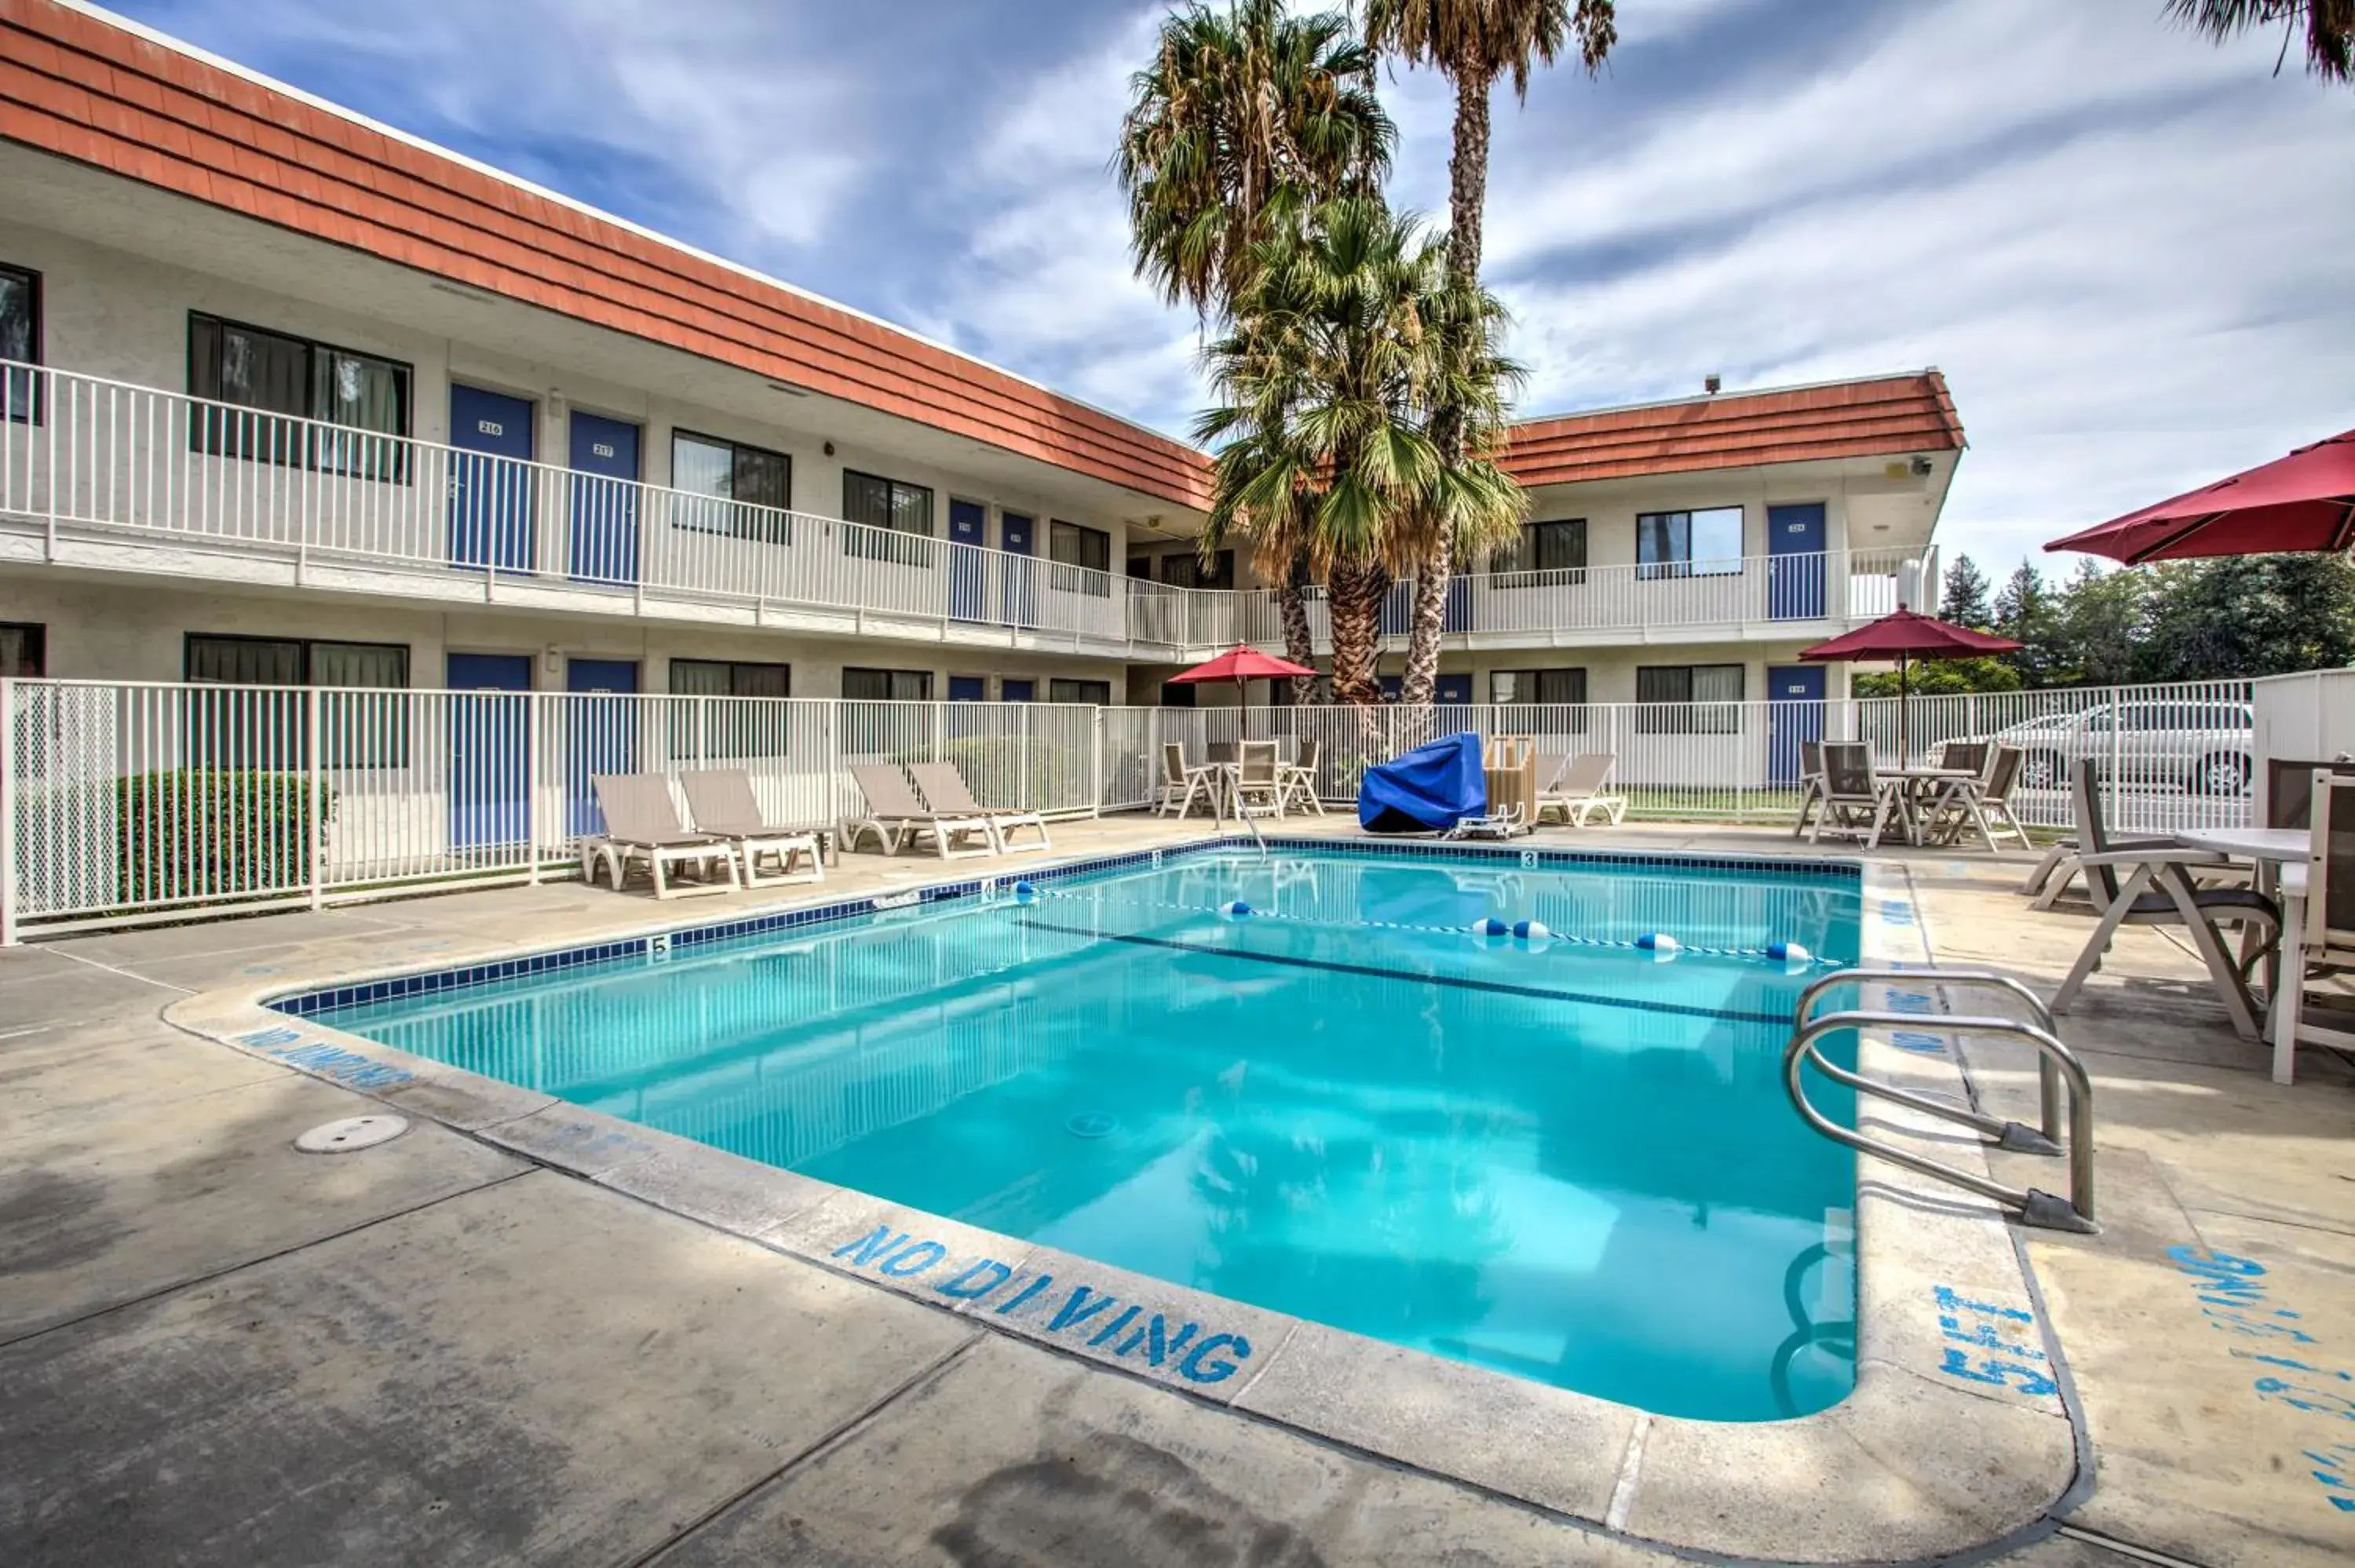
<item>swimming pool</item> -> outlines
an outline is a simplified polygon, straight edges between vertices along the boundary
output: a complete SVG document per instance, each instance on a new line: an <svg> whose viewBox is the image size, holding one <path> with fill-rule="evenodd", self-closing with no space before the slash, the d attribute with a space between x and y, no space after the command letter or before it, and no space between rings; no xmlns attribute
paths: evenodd
<svg viewBox="0 0 2355 1568"><path fill-rule="evenodd" d="M1782 1097L1778 1065L1797 991L1815 972L1764 959L1770 940L1796 941L1826 961L1858 958L1859 891L1853 869L1594 858L1559 866L1476 852L1457 856L1284 850L1265 860L1220 850L809 925L672 948L641 943L599 963L299 1009L323 1023L858 1191L1220 1296L1666 1414L1743 1422L1801 1414L1836 1404L1854 1383L1853 1156L1806 1130ZM1473 935L1486 918L1541 920L1551 942ZM1631 944L1654 931L1682 942L1672 962Z"/></svg>

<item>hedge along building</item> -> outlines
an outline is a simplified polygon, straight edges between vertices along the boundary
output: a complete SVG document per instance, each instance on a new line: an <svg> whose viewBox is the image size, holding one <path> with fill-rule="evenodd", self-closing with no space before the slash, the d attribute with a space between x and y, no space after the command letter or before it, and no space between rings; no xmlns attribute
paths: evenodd
<svg viewBox="0 0 2355 1568"><path fill-rule="evenodd" d="M1197 559L1209 469L1202 452L994 366L502 174L91 8L53 0L0 0L0 658L7 673L77 678L1148 704L1186 699L1163 676L1238 641L1281 647L1275 604L1241 559ZM1942 377L1929 372L1535 419L1518 428L1508 464L1533 490L1533 520L1517 546L1454 589L1441 673L1444 701L1593 702L1811 696L1796 650L1934 590L1933 534L1963 438ZM1390 624L1392 669L1406 629L1403 588Z"/></svg>

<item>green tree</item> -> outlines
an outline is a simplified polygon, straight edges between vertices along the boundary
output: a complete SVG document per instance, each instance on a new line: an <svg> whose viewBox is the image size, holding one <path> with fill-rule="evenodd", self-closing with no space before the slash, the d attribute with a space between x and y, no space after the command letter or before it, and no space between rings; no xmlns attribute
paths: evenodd
<svg viewBox="0 0 2355 1568"><path fill-rule="evenodd" d="M2154 578L2142 679L2196 680L2256 676L2355 665L2355 566L2337 554L2292 554L2185 562L2112 576L2147 575Z"/></svg>
<svg viewBox="0 0 2355 1568"><path fill-rule="evenodd" d="M1345 704L1377 704L1380 609L1396 570L1412 559L1412 539L1403 519L1434 504L1443 471L1428 429L1434 395L1446 376L1434 322L1480 307L1452 297L1442 242L1426 237L1414 219L1391 216L1378 196L1353 195L1316 208L1299 231L1260 241L1250 280L1235 300L1233 325L1204 355L1217 403L1197 421L1197 438L1218 445L1206 548L1233 537L1299 540L1328 585L1335 696ZM1509 488L1500 471L1485 482Z"/></svg>
<svg viewBox="0 0 2355 1568"><path fill-rule="evenodd" d="M1940 617L1947 621L1974 630L1987 630L1994 625L1987 578L1967 555L1958 555L1947 570L1943 581Z"/></svg>
<svg viewBox="0 0 2355 1568"><path fill-rule="evenodd" d="M1533 69L1551 62L1572 43L1589 74L1599 70L1616 39L1614 0L1369 0L1365 26L1368 42L1414 65L1431 65L1452 80L1455 97L1451 148L1448 266L1454 284L1468 298L1479 291L1484 238L1485 193L1490 149L1492 89L1507 76L1523 101ZM1417 705L1432 702L1448 584L1455 560L1484 556L1508 536L1520 514L1506 522L1503 509L1473 506L1453 512L1433 508L1413 518L1415 595L1403 684L1403 701ZM1479 446L1479 412L1469 405L1441 404L1433 429L1443 465L1483 461L1492 454ZM1467 366L1482 356L1480 344L1465 344L1453 352Z"/></svg>
<svg viewBox="0 0 2355 1568"><path fill-rule="evenodd" d="M2148 632L2156 586L2152 574L2139 570L2105 570L2091 558L2082 559L2069 580L2054 598L2046 655L2047 683L2122 684L2149 678Z"/></svg>
<svg viewBox="0 0 2355 1568"><path fill-rule="evenodd" d="M1132 99L1113 164L1128 203L1135 268L1171 302L1188 302L1205 325L1227 325L1263 241L1296 231L1308 211L1347 192L1376 192L1388 165L1396 133L1376 94L1374 59L1340 11L1289 16L1279 0L1235 0L1223 14L1199 3L1163 20L1152 64L1132 77ZM1275 582L1288 658L1305 667L1315 661L1305 596L1312 574L1306 541L1271 531L1255 537L1255 566ZM1295 701L1311 700L1315 680L1295 677Z"/></svg>
<svg viewBox="0 0 2355 1568"><path fill-rule="evenodd" d="M2030 688L2062 683L2056 666L2058 609L2054 597L2033 565L2024 560L2008 579L1993 603L1992 613L1996 633L2025 644L2019 651L1997 656L2018 673L2023 685Z"/></svg>
<svg viewBox="0 0 2355 1568"><path fill-rule="evenodd" d="M2169 0L2169 13L2176 21L2191 26L2222 44L2251 29L2279 24L2284 28L2283 58L2301 30L2307 71L2322 79L2345 83L2355 79L2355 0Z"/></svg>
<svg viewBox="0 0 2355 1568"><path fill-rule="evenodd" d="M2021 680L2018 671L1996 657L1920 661L1911 666L1907 685L1913 694L1921 695L2015 691L2020 689ZM1861 697L1900 696L1901 687L1898 674L1893 671L1856 675L1851 682L1852 694Z"/></svg>

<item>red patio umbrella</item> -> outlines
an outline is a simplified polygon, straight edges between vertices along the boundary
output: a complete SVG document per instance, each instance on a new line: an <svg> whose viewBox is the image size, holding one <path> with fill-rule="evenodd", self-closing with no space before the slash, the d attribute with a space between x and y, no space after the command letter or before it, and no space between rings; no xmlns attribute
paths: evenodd
<svg viewBox="0 0 2355 1568"><path fill-rule="evenodd" d="M1245 646L1237 646L1225 653L1169 678L1171 683L1198 683L1223 681L1234 681L1240 694L1244 682L1256 678L1280 678L1316 674L1315 671Z"/></svg>
<svg viewBox="0 0 2355 1568"><path fill-rule="evenodd" d="M1894 657L1899 664L1901 688L1899 762L1902 767L1910 756L1910 694L1907 661L1912 658L1939 659L1973 657L2019 651L2024 644L1918 614L1903 607L1852 632L1800 652L1799 659L1816 662L1874 660Z"/></svg>
<svg viewBox="0 0 2355 1568"><path fill-rule="evenodd" d="M2155 560L2291 552L2338 551L2355 544L2355 429L2299 449L2283 458L2045 545L2046 551L2071 550L2099 555L2130 565Z"/></svg>

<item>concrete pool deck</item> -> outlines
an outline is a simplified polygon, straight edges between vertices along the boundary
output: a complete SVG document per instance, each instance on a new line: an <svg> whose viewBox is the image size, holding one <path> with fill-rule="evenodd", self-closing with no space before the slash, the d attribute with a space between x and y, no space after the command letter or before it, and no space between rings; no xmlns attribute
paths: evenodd
<svg viewBox="0 0 2355 1568"><path fill-rule="evenodd" d="M59 941L0 954L0 1561L115 1563L155 1559L634 1562L1633 1563L1672 1560L1629 1536L1682 1536L1632 1509L1623 1536L1370 1452L1165 1391L683 1217L723 1201L645 1170L637 1196L581 1179L578 1150L527 1155L429 1118L382 1149L331 1160L294 1153L294 1132L378 1104L318 1077L186 1034L160 1015L186 996L325 969L357 974L710 918L760 895L666 904L559 884ZM2192 960L2158 931L2133 931L2063 1030L2096 1076L2104 1234L2025 1234L2050 1322L2075 1374L2097 1467L2058 1532L2009 1554L2024 1563L2128 1563L2092 1536L2200 1563L2341 1562L2355 1546L2355 1516L2330 1500L2355 1461L2355 1428L2326 1402L2355 1365L2355 1074L2311 1054L2294 1089L2266 1082L2262 1049L2232 1040ZM2050 989L2090 927L2083 916L2030 914L2010 892L2018 863L1897 855L1937 959L1992 963ZM1854 1490L1854 1450L1780 1474L1790 1454L1691 1481L1689 1515L1825 1486ZM1782 834L1654 828L1542 837L1548 845L1789 853ZM856 855L806 901L970 875L975 864ZM1199 839L1204 826L1128 819L1058 826L1058 858ZM1819 1531L1773 1553L1825 1560L1899 1555L1848 1531L1871 1511L1826 1497ZM1982 1098L2032 1121L2033 1072L1998 1049L1966 1048ZM1439 1409L1447 1442L1481 1448L1484 1412ZM2051 1163L1995 1156L2009 1180L2057 1187Z"/></svg>

